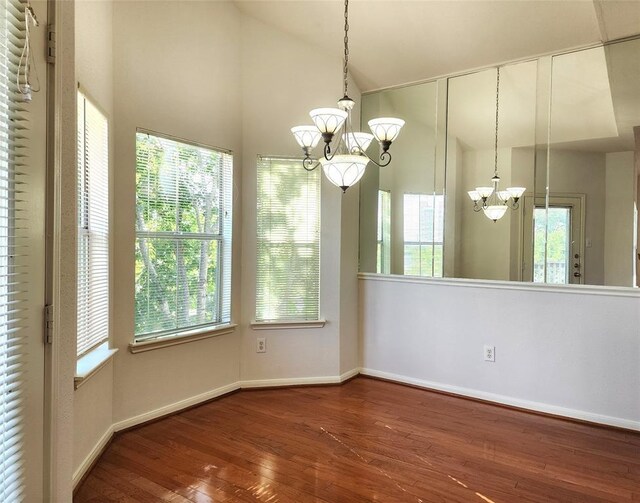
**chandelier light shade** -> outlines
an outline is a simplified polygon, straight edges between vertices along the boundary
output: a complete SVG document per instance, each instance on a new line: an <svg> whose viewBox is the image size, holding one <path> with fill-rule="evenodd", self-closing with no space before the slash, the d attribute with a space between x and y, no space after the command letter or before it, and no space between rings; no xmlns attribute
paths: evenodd
<svg viewBox="0 0 640 503"><path fill-rule="evenodd" d="M297 126L290 129L299 145L304 149L312 149L316 147L321 137L321 134L317 127L313 126Z"/></svg>
<svg viewBox="0 0 640 503"><path fill-rule="evenodd" d="M394 118L378 118L368 121L369 128L377 140L383 144L387 142L390 144L392 142L396 139L405 123L405 120Z"/></svg>
<svg viewBox="0 0 640 503"><path fill-rule="evenodd" d="M319 108L311 111L309 114L317 128L322 135L328 134L332 135L341 128L347 118L348 113L343 110L335 108Z"/></svg>
<svg viewBox="0 0 640 503"><path fill-rule="evenodd" d="M315 126L295 126L291 131L304 152L303 167L309 171L313 170L322 165L324 173L331 182L345 191L360 180L369 161L380 167L387 167L391 161L389 150L406 122L400 118L381 118L368 121L372 134L354 131L352 123L351 112L355 103L348 95L348 58L349 54L348 37L348 8L349 0L344 1L344 49L343 86L344 96L338 100L338 108L319 108L312 110L309 114ZM366 152L374 137L378 142L381 153L378 162L370 157ZM324 140L323 156L318 162L311 157L311 150L318 145L320 138ZM344 131L342 135L335 134L344 126ZM333 144L337 136L337 146Z"/></svg>
<svg viewBox="0 0 640 503"><path fill-rule="evenodd" d="M510 187L512 188L507 188L507 190L515 201L519 200L526 190L526 188L522 187Z"/></svg>
<svg viewBox="0 0 640 503"><path fill-rule="evenodd" d="M347 149L350 154L358 154L366 152L367 149L373 140L374 136L368 133L357 132L355 133L348 133L344 135L343 139L346 143Z"/></svg>
<svg viewBox="0 0 640 503"><path fill-rule="evenodd" d="M490 187L487 186L483 187L476 187L475 192L477 192L482 199L486 199L490 197L494 190L493 187Z"/></svg>
<svg viewBox="0 0 640 503"><path fill-rule="evenodd" d="M505 190L499 190L500 178L498 174L498 143L499 121L499 98L500 76L500 68L496 68L496 104L495 127L494 158L494 175L491 180L493 186L481 186L467 192L474 205L473 207L474 211L478 212L482 210L486 217L496 222L505 215L507 209L517 210L519 206L519 200L527 189L523 187L510 187Z"/></svg>
<svg viewBox="0 0 640 503"><path fill-rule="evenodd" d="M508 208L506 205L502 204L503 205L490 205L483 209L484 213L487 217L495 222L504 216L505 213Z"/></svg>
<svg viewBox="0 0 640 503"><path fill-rule="evenodd" d="M356 184L360 180L364 174L368 159L362 155L348 155L340 154L333 156L331 160L323 159L320 160L325 175L331 183L341 188L344 192L349 187Z"/></svg>

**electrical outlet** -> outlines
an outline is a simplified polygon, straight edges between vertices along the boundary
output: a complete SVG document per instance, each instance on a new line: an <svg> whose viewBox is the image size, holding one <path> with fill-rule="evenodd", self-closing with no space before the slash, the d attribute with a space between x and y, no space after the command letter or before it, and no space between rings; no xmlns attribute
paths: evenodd
<svg viewBox="0 0 640 503"><path fill-rule="evenodd" d="M259 353L266 353L266 338L264 337L258 337L257 340L256 352Z"/></svg>
<svg viewBox="0 0 640 503"><path fill-rule="evenodd" d="M484 348L484 360L490 362L495 362L495 346L485 345Z"/></svg>

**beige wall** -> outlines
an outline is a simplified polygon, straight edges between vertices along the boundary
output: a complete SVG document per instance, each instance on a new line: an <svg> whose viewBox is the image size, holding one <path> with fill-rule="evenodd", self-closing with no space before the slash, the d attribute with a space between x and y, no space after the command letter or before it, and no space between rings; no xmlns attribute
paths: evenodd
<svg viewBox="0 0 640 503"><path fill-rule="evenodd" d="M108 364L78 390L75 396L75 420L89 423L75 433L74 468L79 467L111 424L129 424L162 409L243 381L332 377L352 370L358 366L357 307L358 190L351 190L344 196L323 177L321 284L321 315L328 321L323 329L273 330L260 333L268 338L266 354L255 353L255 331L249 327L255 312L255 172L257 154L300 156L289 127L309 120L305 115L313 107L333 104L340 91L341 62L338 54L330 57L250 18L242 17L232 3L186 2L89 2L78 5L79 36L78 76L85 89L112 118L113 151L112 292L112 345L119 350L112 364ZM233 322L240 324L235 333L133 355L128 350L134 331L135 161L135 130L139 127L234 151ZM299 61L313 61L319 76L303 84L290 76ZM350 96L359 101L360 93L352 82Z"/></svg>
<svg viewBox="0 0 640 503"><path fill-rule="evenodd" d="M75 18L76 34L75 45L76 77L83 90L88 96L108 117L110 134L110 179L113 183L113 145L114 131L113 108L113 81L112 28L113 5L111 1L76 1ZM73 468L75 473L97 443L111 427L113 420L112 408L113 382L113 365L110 361L95 377L90 379L80 388L74 392L74 437ZM113 210L114 192L110 193L110 203ZM111 211L111 225L113 234L113 211ZM112 275L112 288L116 284Z"/></svg>
<svg viewBox="0 0 640 503"><path fill-rule="evenodd" d="M490 186L494 165L494 150L468 150L462 152L462 168L461 185L457 187L459 198L464 201L460 216L461 220L459 257L456 261L459 266L458 277L464 278L506 280L510 279L511 244L511 220L517 217L510 209L499 221L494 223L481 212L473 212L473 204L466 193L478 186ZM500 188L511 187L511 148L501 148L498 153L499 171L501 179Z"/></svg>
<svg viewBox="0 0 640 503"><path fill-rule="evenodd" d="M585 284L598 285L604 285L605 194L605 154L567 150L552 149L550 161L549 190L551 195L558 194L586 194L585 229L583 239L586 244L588 239L591 243L590 247L585 246L584 269Z"/></svg>
<svg viewBox="0 0 640 503"><path fill-rule="evenodd" d="M258 155L300 156L299 148L289 132L292 126L311 123L307 112L313 108L334 105L340 94L341 61L339 54L327 54L250 17L244 17L242 25L243 155L242 278L241 323L242 327L241 377L243 381L334 376L357 367L357 332L354 328L357 314L357 286L358 188L352 188L344 195L322 175L320 315L328 321L323 328L285 329L257 331L248 326L255 317L256 211L256 160ZM255 352L257 336L267 337L267 352L259 354ZM352 82L349 89L350 97L359 102L360 92ZM359 113L355 111L357 127Z"/></svg>
<svg viewBox="0 0 640 503"><path fill-rule="evenodd" d="M334 103L340 91L341 60L338 55L330 57L250 18L243 18L231 2L82 2L77 4L78 42L77 71L82 86L111 119L113 188L112 251L112 345L119 350L112 363L108 363L78 389L74 396L75 421L73 465L77 475L112 427L133 424L181 403L194 402L215 391L239 386L242 381L336 377L358 367L357 305L358 191L352 189L344 196L323 177L321 281L321 315L328 320L323 329L271 330L260 334L268 338L267 354L255 354L255 333L249 326L255 314L255 183L256 155L263 154L300 156L289 127L308 121L308 109ZM135 162L135 130L139 127L234 151L234 220L232 321L240 325L235 333L133 355L127 350L134 334ZM304 83L290 76L300 61L313 61L318 74ZM352 82L350 95L359 101L360 93Z"/></svg>
<svg viewBox="0 0 640 503"><path fill-rule="evenodd" d="M115 2L113 44L114 66L115 180L116 205L114 209L113 256L114 300L112 325L113 343L119 350L115 357L114 376L114 422L126 420L235 382L239 379L240 334L236 333L138 354L131 354L127 349L134 336L135 162L135 131L139 127L210 145L232 150L234 154L235 216L233 254L234 301L231 314L237 321L239 308L238 293L240 269L240 209L242 150L241 133L240 48L240 16L234 4L224 2Z"/></svg>
<svg viewBox="0 0 640 503"><path fill-rule="evenodd" d="M604 284L610 286L634 286L634 194L635 188L634 177L634 151L606 154L605 217L604 272Z"/></svg>

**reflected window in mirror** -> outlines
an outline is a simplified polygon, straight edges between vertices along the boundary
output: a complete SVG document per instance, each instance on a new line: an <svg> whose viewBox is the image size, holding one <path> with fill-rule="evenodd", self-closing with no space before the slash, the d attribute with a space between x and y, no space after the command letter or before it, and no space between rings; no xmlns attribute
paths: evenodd
<svg viewBox="0 0 640 503"><path fill-rule="evenodd" d="M429 194L405 194L403 211L404 221L404 273L408 275L435 277L442 277L443 273L444 218L444 196Z"/></svg>
<svg viewBox="0 0 640 503"><path fill-rule="evenodd" d="M391 256L391 201L391 196L390 191L382 190L378 190L378 215L377 238L377 264L376 271L380 274L390 274Z"/></svg>

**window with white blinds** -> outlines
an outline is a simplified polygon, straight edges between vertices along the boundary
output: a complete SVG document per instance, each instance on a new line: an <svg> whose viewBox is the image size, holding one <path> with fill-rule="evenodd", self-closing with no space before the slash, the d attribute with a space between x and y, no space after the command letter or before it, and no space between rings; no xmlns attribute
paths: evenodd
<svg viewBox="0 0 640 503"><path fill-rule="evenodd" d="M320 170L306 171L299 160L260 157L258 161L257 174L257 266L256 321L319 320L320 250Z"/></svg>
<svg viewBox="0 0 640 503"><path fill-rule="evenodd" d="M23 266L16 264L16 259L27 254L29 250L24 245L23 237L29 224L23 217L26 202L20 199L23 181L22 164L28 155L27 146L23 135L29 123L25 108L16 100L17 90L16 83L17 59L21 52L24 39L24 8L20 1L0 0L0 325L0 502L20 502L23 497L23 426L24 422L23 389L25 348L23 312L25 308L25 297L28 293Z"/></svg>
<svg viewBox="0 0 640 503"><path fill-rule="evenodd" d="M404 274L411 275L434 277L442 277L443 273L444 216L444 195L430 194L404 194L403 206L404 230Z"/></svg>
<svg viewBox="0 0 640 503"><path fill-rule="evenodd" d="M136 240L135 285L135 337L137 341L172 335L216 324L229 323L231 319L231 279L233 160L231 153L139 130L136 135L137 164L136 169Z"/></svg>
<svg viewBox="0 0 640 503"><path fill-rule="evenodd" d="M78 150L77 193L77 212L78 224L77 247L77 352L78 358L107 341L109 336L109 148L108 120L93 103L82 93L78 91L77 102L78 123L77 146Z"/></svg>

